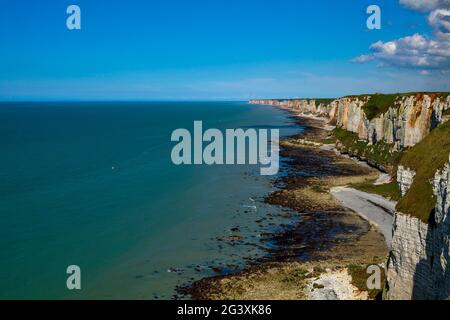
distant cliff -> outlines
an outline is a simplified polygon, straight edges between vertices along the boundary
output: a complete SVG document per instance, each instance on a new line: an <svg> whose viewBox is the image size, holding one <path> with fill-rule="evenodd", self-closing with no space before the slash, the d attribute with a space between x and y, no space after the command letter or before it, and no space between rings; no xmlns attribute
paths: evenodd
<svg viewBox="0 0 450 320"><path fill-rule="evenodd" d="M311 115L328 118L331 121L336 119L336 111L337 109L335 105L331 106L331 104L335 99L298 99L282 100L272 99L270 100L250 100L249 104L258 104L273 105L285 108L303 115Z"/></svg>

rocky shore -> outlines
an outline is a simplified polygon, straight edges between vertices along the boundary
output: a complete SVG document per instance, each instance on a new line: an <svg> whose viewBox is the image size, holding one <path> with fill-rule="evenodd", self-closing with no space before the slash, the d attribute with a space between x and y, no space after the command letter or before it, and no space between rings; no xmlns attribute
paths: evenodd
<svg viewBox="0 0 450 320"><path fill-rule="evenodd" d="M288 166L277 181L278 191L267 196L265 201L273 205L285 207L292 210L291 224L283 228L281 232L264 235L261 240L267 249L267 255L238 274L206 278L195 282L187 288L187 293L194 299L325 299L373 299L381 297L381 290L368 290L366 286L367 275L366 270L368 265L383 265L386 261L388 250L385 239L376 226L345 206L329 192L332 188L353 184L374 182L380 176L379 171L337 153L331 148L324 147L329 133L329 124L320 118L308 117L294 117L295 121L306 129L299 135L281 141L281 155L288 159Z"/></svg>

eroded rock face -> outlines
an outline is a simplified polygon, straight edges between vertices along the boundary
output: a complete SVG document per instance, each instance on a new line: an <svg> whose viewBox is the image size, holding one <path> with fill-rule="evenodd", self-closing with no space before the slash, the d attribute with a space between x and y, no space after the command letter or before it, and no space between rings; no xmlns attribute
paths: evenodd
<svg viewBox="0 0 450 320"><path fill-rule="evenodd" d="M397 99L395 106L388 109L385 113L381 114L369 121L366 116L362 108L368 98L364 99L357 98L343 98L336 100L338 107L338 116L337 125L349 131L357 133L359 138L367 141L372 144L382 141L392 144L398 149L414 145L421 141L430 131L441 123L443 111L450 109L450 96L444 99L432 94L416 94L418 95L405 96Z"/></svg>
<svg viewBox="0 0 450 320"><path fill-rule="evenodd" d="M434 178L433 183L433 192L436 198L435 215L435 222L438 224L445 222L450 211L450 174L449 163L441 171L437 172ZM450 158L449 161L450 164Z"/></svg>
<svg viewBox="0 0 450 320"><path fill-rule="evenodd" d="M432 93L428 94L421 94L401 96L397 99L394 106L369 121L363 109L370 96L343 97L335 100L329 104L316 103L316 100L309 99L287 100L253 100L249 103L260 104L266 104L282 106L296 111L300 114L310 114L327 118L339 127L358 134L359 138L373 144L382 141L393 145L397 150L417 144L434 128L448 118L442 116L444 111L450 109L450 96L444 98Z"/></svg>
<svg viewBox="0 0 450 320"><path fill-rule="evenodd" d="M416 174L416 172L415 171L400 165L397 170L397 180L401 193L402 198L410 188L411 185Z"/></svg>
<svg viewBox="0 0 450 320"><path fill-rule="evenodd" d="M445 299L450 296L450 258L449 254L450 240L450 221L449 217L450 209L450 170L447 164L443 169L437 172L432 182L433 190L436 197L435 213L428 224L421 221L417 218L397 212L394 219L393 238L388 264L387 275L388 290L387 299Z"/></svg>
<svg viewBox="0 0 450 320"><path fill-rule="evenodd" d="M437 173L433 182L433 191L436 197L436 203L434 219L436 226L434 234L434 248L433 272L436 276L435 284L436 282L436 290L439 298L444 299L450 297L450 254L449 250L450 246L450 169L448 164L442 171Z"/></svg>
<svg viewBox="0 0 450 320"><path fill-rule="evenodd" d="M333 101L332 105L336 105L338 114L337 119L337 126L352 132L357 133L360 139L367 140L368 136L368 129L369 123L363 110L363 105L367 102L369 98L349 97L345 97Z"/></svg>
<svg viewBox="0 0 450 320"><path fill-rule="evenodd" d="M415 297L420 299L430 295L433 291L431 287L432 282L429 278L431 271L431 266L426 264L418 270L418 266L423 261L430 260L431 254L427 252L427 248L433 246L429 236L428 225L422 222L417 218L397 212L394 216L393 234L393 238L387 266L387 280L388 288L387 299L398 300L408 300L413 299L418 282L420 284L418 289L421 293L421 297Z"/></svg>

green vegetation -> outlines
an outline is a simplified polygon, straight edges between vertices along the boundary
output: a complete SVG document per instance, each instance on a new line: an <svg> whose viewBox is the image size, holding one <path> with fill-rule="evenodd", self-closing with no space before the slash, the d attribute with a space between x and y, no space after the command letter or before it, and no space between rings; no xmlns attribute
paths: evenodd
<svg viewBox="0 0 450 320"><path fill-rule="evenodd" d="M371 120L377 116L381 114L386 112L390 107L394 107L396 100L402 95L398 94L376 94L372 95L363 107L363 109L368 119Z"/></svg>
<svg viewBox="0 0 450 320"><path fill-rule="evenodd" d="M368 264L367 266L357 265L348 265L348 271L352 278L352 284L360 290L363 291L368 291L369 299L375 300L381 299L382 289L378 290L376 289L368 290L367 285L367 281L369 276L370 276L367 272ZM384 269L383 269L381 280L381 284L385 282L385 278Z"/></svg>
<svg viewBox="0 0 450 320"><path fill-rule="evenodd" d="M337 139L336 138L334 134L334 132L330 132L332 133L330 134L325 138L318 141L319 142L321 142L323 144L335 144Z"/></svg>
<svg viewBox="0 0 450 320"><path fill-rule="evenodd" d="M312 276L311 275L307 270L300 268L299 268L291 271L283 280L283 282L290 283L297 283L302 281Z"/></svg>
<svg viewBox="0 0 450 320"><path fill-rule="evenodd" d="M315 100L317 105L321 104L328 105L336 99L329 98L331 99L324 98L320 98L318 99L308 99L311 100Z"/></svg>
<svg viewBox="0 0 450 320"><path fill-rule="evenodd" d="M365 192L377 194L390 199L394 201L398 201L401 197L401 195L399 187L397 182L393 180L393 182L386 184L378 185L374 185L372 182L356 184L350 186L354 188Z"/></svg>
<svg viewBox="0 0 450 320"><path fill-rule="evenodd" d="M393 150L393 145L380 141L374 145L369 145L366 141L360 140L357 134L340 128L335 128L332 133L335 139L339 141L345 149L350 155L354 155L366 159L370 162L382 165L388 168L393 168L398 161L401 153Z"/></svg>
<svg viewBox="0 0 450 320"><path fill-rule="evenodd" d="M299 267L297 267L292 270L290 270L282 280L284 283L293 284L298 284L303 282L304 280L319 277L321 274L326 272L326 270L325 269L318 266L315 266L311 272L303 268Z"/></svg>
<svg viewBox="0 0 450 320"><path fill-rule="evenodd" d="M445 116L450 115L450 108L448 109L444 111L443 111L442 115Z"/></svg>
<svg viewBox="0 0 450 320"><path fill-rule="evenodd" d="M446 99L449 95L450 97L450 92L441 92L443 93L438 93L438 96L439 94L442 98Z"/></svg>
<svg viewBox="0 0 450 320"><path fill-rule="evenodd" d="M398 211L418 217L424 222L428 222L435 206L435 199L430 181L438 170L442 168L449 160L450 148L450 120L434 130L419 143L413 147L405 151L400 161L401 165L416 171L416 175L410 189L407 193L399 202L397 206Z"/></svg>
<svg viewBox="0 0 450 320"><path fill-rule="evenodd" d="M329 190L330 189L323 185L317 184L315 186L314 184L311 188L314 192L321 193L328 193Z"/></svg>
<svg viewBox="0 0 450 320"><path fill-rule="evenodd" d="M316 283L313 283L313 288L316 289L323 289L324 287L324 285Z"/></svg>
<svg viewBox="0 0 450 320"><path fill-rule="evenodd" d="M318 276L323 273L326 272L326 269L322 267L319 266L315 266L313 269L313 276Z"/></svg>

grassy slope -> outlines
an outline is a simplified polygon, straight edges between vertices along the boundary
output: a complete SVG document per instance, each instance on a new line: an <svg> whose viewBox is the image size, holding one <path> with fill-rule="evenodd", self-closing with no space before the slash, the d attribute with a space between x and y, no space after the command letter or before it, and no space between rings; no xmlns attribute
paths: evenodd
<svg viewBox="0 0 450 320"><path fill-rule="evenodd" d="M425 222L428 222L435 205L435 199L430 182L437 170L442 168L448 162L450 151L450 120L434 130L419 143L413 147L405 151L400 161L400 164L416 171L416 175L414 181L406 195L400 200L397 206L398 211L415 216Z"/></svg>
<svg viewBox="0 0 450 320"><path fill-rule="evenodd" d="M333 129L333 134L334 138L340 141L342 145L346 148L349 153L363 157L372 162L380 164L388 168L394 166L398 161L400 153L391 150L393 146L382 141L381 141L374 145L370 145L366 142L359 139L358 135L356 134L340 128Z"/></svg>
<svg viewBox="0 0 450 320"><path fill-rule="evenodd" d="M399 200L401 196L399 187L397 182L393 180L393 182L385 184L379 185L374 185L373 182L350 185L352 187L359 190L370 193L377 194L394 201L398 201Z"/></svg>
<svg viewBox="0 0 450 320"><path fill-rule="evenodd" d="M364 157L370 161L383 165L387 169L391 168L392 172L390 173L395 173L395 168L400 158L401 152L391 151L393 146L383 142L379 142L375 145L370 146L368 143L359 140L357 134L338 128L333 131L334 138L340 141L344 145L346 149L351 149L352 153ZM377 194L395 201L400 200L400 191L398 185L395 181L389 184L377 185L373 185L374 181L370 181L362 183L354 184L349 186L365 192ZM334 141L323 141L326 143L330 143Z"/></svg>

